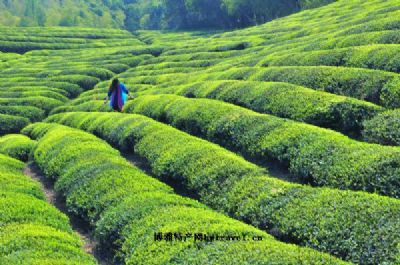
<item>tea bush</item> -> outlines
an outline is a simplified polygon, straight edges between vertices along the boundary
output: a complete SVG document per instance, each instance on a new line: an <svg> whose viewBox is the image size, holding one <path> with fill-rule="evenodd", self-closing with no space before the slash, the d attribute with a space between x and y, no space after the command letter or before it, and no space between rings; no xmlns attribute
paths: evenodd
<svg viewBox="0 0 400 265"><path fill-rule="evenodd" d="M365 127L363 131L363 136L366 141L376 143L387 145L393 145L397 146L400 145L400 112L399 108L394 110L390 110L380 114L369 120L364 123Z"/></svg>
<svg viewBox="0 0 400 265"><path fill-rule="evenodd" d="M369 46L353 47L339 49L325 50L321 50L306 52L290 53L286 55L276 56L272 55L267 57L262 63L263 66L307 66L305 65L314 66L319 65L356 67L382 70L400 73L400 59L399 55L400 49L400 45L367 45Z"/></svg>
<svg viewBox="0 0 400 265"><path fill-rule="evenodd" d="M39 108L30 106L0 106L0 114L5 114L13 116L20 116L28 118L29 120L33 122L38 121L44 119L45 115L43 110Z"/></svg>
<svg viewBox="0 0 400 265"><path fill-rule="evenodd" d="M29 155L36 143L36 142L25 136L16 134L12 134L14 135L8 135L1 137L0 138L0 153L2 153L22 161L27 161L29 157Z"/></svg>
<svg viewBox="0 0 400 265"><path fill-rule="evenodd" d="M101 81L97 78L84 75L74 74L69 75L55 76L48 79L52 81L63 82L67 82L79 85L82 89L86 90L91 89L98 83Z"/></svg>
<svg viewBox="0 0 400 265"><path fill-rule="evenodd" d="M185 96L191 98L206 98L215 99L247 108L262 113L270 114L281 117L313 124L321 127L330 128L354 136L359 137L364 121L370 119L384 110L382 107L366 102L347 97L339 96L332 94L286 83L274 82L230 81L218 80L220 81L212 81L200 82L174 87L155 89L148 89L143 92L137 94L164 94L171 93Z"/></svg>
<svg viewBox="0 0 400 265"><path fill-rule="evenodd" d="M270 177L264 170L246 161L242 158L216 145L212 144L140 115L112 113L87 113L83 112L52 115L47 121L56 122L85 130L101 137L125 152L133 151L147 161L153 174L163 180L180 182L187 190L199 195L201 201L214 208L223 211L233 217L271 232L279 238L311 247L337 255L341 258L359 263L372 264L383 262L395 263L400 254L395 246L400 242L398 233L392 232L399 228L398 218L400 205L397 199L362 192L344 191L326 188L316 188L287 182ZM24 129L26 134L38 136L56 124L38 124ZM121 213L126 212L125 207L132 207L133 203L128 201L126 206L119 207ZM108 217L110 223L119 214L114 214ZM376 237L370 237L372 230ZM387 238L384 242L379 238Z"/></svg>
<svg viewBox="0 0 400 265"><path fill-rule="evenodd" d="M399 194L398 168L400 149L364 143L352 140L341 134L314 126L283 119L264 114L259 114L243 108L218 101L207 99L189 99L173 95L141 96L132 101L128 102L124 111L130 113L139 113L168 123L192 134L205 138L251 157L266 161L271 160L277 160L295 176L300 178L305 182L320 186L329 186L344 189L364 190L398 198Z"/></svg>
<svg viewBox="0 0 400 265"><path fill-rule="evenodd" d="M178 254L182 259L200 262L204 256L217 255L218 260L227 254L222 252L216 253L213 244L218 249L229 243L207 243L190 240L183 242L154 242L154 231L166 233L173 231L185 233L200 231L207 234L218 233L230 235L258 235L263 237L263 241L256 245L253 241L239 243L243 251L238 250L229 257L236 264L250 255L256 264L271 263L293 264L301 257L303 263L312 264L317 261L335 264L346 264L329 256L312 250L278 242L271 236L257 229L213 211L193 200L183 198L173 194L170 187L146 175L119 156L118 152L96 137L78 130L60 126L39 124L27 127L24 132L40 139L34 153L35 160L47 175L56 178L56 187L67 199L67 205L70 210L90 221L96 228L96 233L104 247L112 247L116 249L119 257L127 264L147 264L174 263ZM204 254L200 257L191 251L194 247ZM161 250L160 255L154 255L153 249ZM260 251L268 248L268 252Z"/></svg>
<svg viewBox="0 0 400 265"><path fill-rule="evenodd" d="M41 109L45 111L46 114L56 107L64 105L62 104L64 103L60 101L55 99L41 96L32 96L34 97L14 98L0 98L0 102L1 106L33 106Z"/></svg>
<svg viewBox="0 0 400 265"><path fill-rule="evenodd" d="M0 264L61 264L70 265L75 264L92 265L96 264L94 258L85 253L82 248L83 244L80 238L71 229L68 218L55 208L46 202L43 192L39 183L22 174L24 163L4 155L0 154ZM29 141L24 136L10 136L26 142ZM2 151L4 151L4 147L2 142Z"/></svg>
<svg viewBox="0 0 400 265"><path fill-rule="evenodd" d="M396 107L400 104L395 97L399 93L395 87L391 88L392 84L397 84L399 79L397 74L381 71L374 70L343 67L315 66L290 66L285 67L269 67L260 71L249 78L249 80L286 82L300 85L336 94L348 96L369 101L373 103L387 107ZM387 97L394 97L391 101Z"/></svg>
<svg viewBox="0 0 400 265"><path fill-rule="evenodd" d="M18 116L9 115L5 114L0 114L0 125L1 123L0 130L0 135L8 134L13 133L17 133L23 128L31 122L26 118Z"/></svg>

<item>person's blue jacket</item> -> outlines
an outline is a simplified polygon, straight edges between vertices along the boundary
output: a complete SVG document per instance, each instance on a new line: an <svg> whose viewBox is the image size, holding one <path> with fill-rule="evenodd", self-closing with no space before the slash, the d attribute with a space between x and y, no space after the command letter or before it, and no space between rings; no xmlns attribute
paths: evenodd
<svg viewBox="0 0 400 265"><path fill-rule="evenodd" d="M121 111L128 98L129 92L126 87L123 83L120 83L117 90L113 91L110 90L108 93L108 97L110 98L110 107L114 108L113 109Z"/></svg>

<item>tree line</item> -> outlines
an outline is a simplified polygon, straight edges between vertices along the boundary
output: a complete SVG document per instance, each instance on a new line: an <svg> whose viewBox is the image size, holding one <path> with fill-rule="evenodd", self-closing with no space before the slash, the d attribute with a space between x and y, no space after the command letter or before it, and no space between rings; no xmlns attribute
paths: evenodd
<svg viewBox="0 0 400 265"><path fill-rule="evenodd" d="M104 0L100 1L90 0L34 0L0 0L0 25L13 26L79 26L124 28L132 31L140 29L174 30L189 29L225 29L240 28L260 24L304 9L318 7L336 0Z"/></svg>

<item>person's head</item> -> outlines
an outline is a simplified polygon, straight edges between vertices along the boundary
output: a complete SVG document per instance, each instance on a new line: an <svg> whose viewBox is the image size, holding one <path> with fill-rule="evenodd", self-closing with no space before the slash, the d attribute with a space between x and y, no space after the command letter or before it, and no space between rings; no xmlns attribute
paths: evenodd
<svg viewBox="0 0 400 265"><path fill-rule="evenodd" d="M115 90L117 89L120 82L119 82L118 78L114 78L112 81L110 88L110 90L114 91Z"/></svg>

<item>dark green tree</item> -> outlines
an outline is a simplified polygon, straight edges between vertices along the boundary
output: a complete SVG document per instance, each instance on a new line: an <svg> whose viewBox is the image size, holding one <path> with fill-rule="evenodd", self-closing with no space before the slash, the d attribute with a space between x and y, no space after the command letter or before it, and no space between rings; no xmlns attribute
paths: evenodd
<svg viewBox="0 0 400 265"><path fill-rule="evenodd" d="M161 25L162 29L176 29L185 28L187 25L187 21L186 17L187 15L187 11L186 6L184 0L163 0L162 3L164 7L164 11Z"/></svg>

